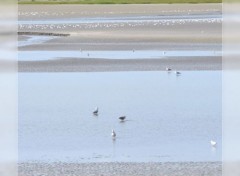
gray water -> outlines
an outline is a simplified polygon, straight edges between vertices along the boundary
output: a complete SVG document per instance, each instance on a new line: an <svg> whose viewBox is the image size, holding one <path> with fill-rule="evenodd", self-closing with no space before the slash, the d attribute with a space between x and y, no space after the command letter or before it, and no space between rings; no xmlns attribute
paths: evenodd
<svg viewBox="0 0 240 176"><path fill-rule="evenodd" d="M73 162L127 161L132 162L147 162L154 161L158 162L179 161L221 161L221 71L184 71L181 76L177 76L173 73L161 72L129 72L83 73L19 73L19 161L43 161L54 162L58 161ZM118 117L125 114L128 120L123 123L119 122ZM215 149L210 146L211 138L219 143ZM99 107L99 115L95 117L92 113L96 105ZM112 141L111 132L112 128L117 132L117 138Z"/></svg>

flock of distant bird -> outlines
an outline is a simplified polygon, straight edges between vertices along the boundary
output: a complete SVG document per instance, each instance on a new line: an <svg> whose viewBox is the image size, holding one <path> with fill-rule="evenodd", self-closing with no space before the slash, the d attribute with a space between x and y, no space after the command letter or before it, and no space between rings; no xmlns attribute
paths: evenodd
<svg viewBox="0 0 240 176"><path fill-rule="evenodd" d="M166 71L171 72L173 70L171 68L167 67L166 66ZM175 71L176 76L177 75L181 75L181 72L180 72L176 70Z"/></svg>
<svg viewBox="0 0 240 176"><path fill-rule="evenodd" d="M114 141L116 137L116 133L113 128L112 131L111 135L113 139ZM215 148L217 144L217 142L213 140L210 141L211 146ZM93 114L97 116L99 111L99 109L97 106L93 112ZM119 119L121 122L124 122L126 118L126 116L120 116ZM169 69L168 67L167 69Z"/></svg>
<svg viewBox="0 0 240 176"><path fill-rule="evenodd" d="M210 143L212 147L216 147L217 143L216 141L212 140L211 139ZM167 67L166 66L166 71L170 72L173 70L171 68ZM175 71L175 73L177 76L181 75L181 72L177 71Z"/></svg>
<svg viewBox="0 0 240 176"><path fill-rule="evenodd" d="M216 147L217 143L216 141L212 140L211 139L210 143L212 147ZM114 140L116 137L116 133L113 128L112 131L111 135ZM93 112L94 115L98 115L99 110L97 106ZM121 120L121 122L124 122L126 118L126 116L121 116L120 115L119 120ZM172 69L168 67L166 67L166 71L170 72L171 70L172 72ZM176 76L177 75L181 75L181 72L177 71L175 71Z"/></svg>
<svg viewBox="0 0 240 176"><path fill-rule="evenodd" d="M180 73L179 71L175 70L175 74L178 76L181 75L181 71ZM171 72L173 70L169 67L166 67L166 71ZM90 55L90 53L87 53L88 58ZM80 52L82 52L82 49L80 47ZM135 52L135 49L133 49L132 52ZM162 53L165 54L165 52Z"/></svg>
<svg viewBox="0 0 240 176"><path fill-rule="evenodd" d="M99 111L98 107L97 106L93 112L93 114L97 116ZM112 132L111 135L114 140L116 137L116 133L112 128ZM124 122L126 118L126 116L120 116L119 119L121 122Z"/></svg>

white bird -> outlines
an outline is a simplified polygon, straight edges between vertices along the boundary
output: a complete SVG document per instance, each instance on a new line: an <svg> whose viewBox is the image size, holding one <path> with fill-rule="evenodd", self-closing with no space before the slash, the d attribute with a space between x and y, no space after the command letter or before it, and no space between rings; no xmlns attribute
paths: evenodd
<svg viewBox="0 0 240 176"><path fill-rule="evenodd" d="M97 106L93 112L94 115L98 115L98 108Z"/></svg>
<svg viewBox="0 0 240 176"><path fill-rule="evenodd" d="M212 147L215 147L217 144L217 142L212 140L211 139L210 143Z"/></svg>
<svg viewBox="0 0 240 176"><path fill-rule="evenodd" d="M119 119L123 122L126 118L126 116L123 116L119 117Z"/></svg>
<svg viewBox="0 0 240 176"><path fill-rule="evenodd" d="M116 134L114 130L113 129L111 134L114 139L116 136Z"/></svg>
<svg viewBox="0 0 240 176"><path fill-rule="evenodd" d="M166 71L171 71L172 69L168 67L166 67Z"/></svg>
<svg viewBox="0 0 240 176"><path fill-rule="evenodd" d="M176 76L177 75L180 75L182 73L178 71L175 71Z"/></svg>

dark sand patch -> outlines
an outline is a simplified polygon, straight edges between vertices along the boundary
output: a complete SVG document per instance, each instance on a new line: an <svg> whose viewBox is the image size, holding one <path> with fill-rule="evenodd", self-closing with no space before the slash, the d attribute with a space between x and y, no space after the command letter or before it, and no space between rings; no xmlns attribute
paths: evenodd
<svg viewBox="0 0 240 176"><path fill-rule="evenodd" d="M118 71L158 71L164 70L168 67L170 67L174 70L221 70L222 66L221 57L189 57L181 58L177 58L163 59L75 59L61 59L45 61L19 61L19 72L95 72Z"/></svg>

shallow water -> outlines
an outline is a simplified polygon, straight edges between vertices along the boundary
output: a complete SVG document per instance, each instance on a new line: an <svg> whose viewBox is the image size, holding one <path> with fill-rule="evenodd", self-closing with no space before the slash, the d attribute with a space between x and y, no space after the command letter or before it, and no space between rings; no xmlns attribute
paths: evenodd
<svg viewBox="0 0 240 176"><path fill-rule="evenodd" d="M53 39L59 38L55 36L39 36L35 35L33 36L25 36L28 37L24 40L19 40L18 43L18 47L20 47L32 45L44 43Z"/></svg>
<svg viewBox="0 0 240 176"><path fill-rule="evenodd" d="M75 162L122 161L139 162L160 161L164 162L171 161L221 161L221 71L184 71L181 76L177 76L173 73L161 72L134 72L80 73L19 73L19 161L45 161L52 162L56 161ZM209 142L212 138L218 142L217 148L212 148ZM127 122L120 123L118 119L122 114L127 116ZM99 107L99 115L95 117L92 113L96 105ZM112 140L111 129L115 129L117 136L116 140Z"/></svg>
<svg viewBox="0 0 240 176"><path fill-rule="evenodd" d="M221 52L219 51L200 51L196 50L178 51L170 51L148 50L136 50L114 51L84 51L78 50L80 51L19 51L18 56L18 60L21 61L34 61L49 60L65 58L75 58L82 59L80 58L102 59L161 59L173 57L184 57L205 56L221 56Z"/></svg>

